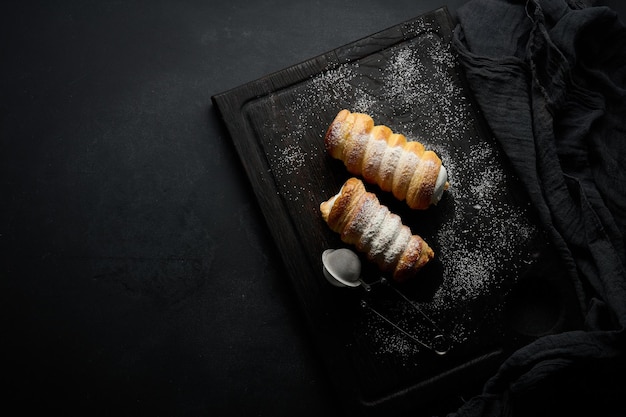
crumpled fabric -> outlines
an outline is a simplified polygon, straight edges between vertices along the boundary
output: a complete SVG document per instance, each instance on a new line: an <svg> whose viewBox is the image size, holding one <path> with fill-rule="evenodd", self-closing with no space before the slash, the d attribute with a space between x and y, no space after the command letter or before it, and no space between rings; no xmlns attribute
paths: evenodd
<svg viewBox="0 0 626 417"><path fill-rule="evenodd" d="M548 0L472 0L458 10L453 42L471 89L487 123L523 183L544 227L561 257L574 286L585 318L585 328L542 337L513 353L486 383L480 395L470 399L451 416L626 416L626 145L626 30L614 11L606 7L594 7L583 1Z"/></svg>

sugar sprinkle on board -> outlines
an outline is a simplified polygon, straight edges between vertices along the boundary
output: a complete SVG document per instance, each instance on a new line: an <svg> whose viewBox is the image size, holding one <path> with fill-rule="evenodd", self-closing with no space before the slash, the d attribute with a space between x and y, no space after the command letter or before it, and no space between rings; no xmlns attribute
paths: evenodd
<svg viewBox="0 0 626 417"><path fill-rule="evenodd" d="M497 303L487 306L487 312L477 307L490 293L500 291L511 284L506 281L534 261L528 243L537 238L538 230L528 217L528 208L510 202L505 195L510 180L495 142L481 140L474 124L476 111L461 84L456 59L450 45L435 34L426 30L418 43L402 43L386 50L383 56L374 55L332 67L296 87L295 99L281 107L288 126L272 129L271 120L266 127L274 139L274 148L268 151L272 173L277 177L283 196L289 200L302 202L301 211L314 207L338 190L312 190L301 185L308 164L328 165L323 142L324 130L313 126L328 126L329 116L343 108L371 115L377 123L387 125L410 140L417 140L438 154L449 173L448 206L452 206L428 244L437 248L437 256L442 268L442 282L430 300L419 301L419 306L441 324L456 343L464 343L474 337L477 325L488 314L497 315L503 307ZM410 363L421 348L365 310L358 337L367 338L381 357L392 357ZM388 312L407 319L416 334L424 333L426 324L411 322L412 313L407 311ZM272 98L280 102L280 91Z"/></svg>

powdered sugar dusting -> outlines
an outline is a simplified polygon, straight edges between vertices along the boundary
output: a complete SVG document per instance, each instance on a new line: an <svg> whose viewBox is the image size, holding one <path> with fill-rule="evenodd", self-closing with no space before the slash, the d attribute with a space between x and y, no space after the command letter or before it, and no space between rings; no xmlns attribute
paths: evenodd
<svg viewBox="0 0 626 417"><path fill-rule="evenodd" d="M477 325L485 316L478 306L492 294L500 291L524 268L534 261L528 247L539 232L528 218L528 207L521 207L506 195L511 180L502 164L502 157L495 144L484 140L475 123L476 112L461 83L457 63L450 45L434 33L429 25L414 29L422 31L418 42L406 42L359 60L333 66L289 90L289 99L283 101L281 91L271 97L275 120L266 120L266 148L271 170L281 188L280 192L298 214L319 216L319 203L338 191L323 189L325 182L318 177L331 169L323 142L325 130L340 108L370 114L378 124L384 124L411 140L416 140L437 153L448 172L450 187L436 209L442 212L436 231L426 237L417 229L412 231L423 236L436 253L436 260L441 266L442 281L429 300L419 302L419 307L439 322L458 345L475 337ZM372 315L364 313L364 336L381 357L393 357L411 365L420 347ZM409 311L396 311L398 317L405 317L413 332L429 337L428 324L418 321ZM368 228L363 241L375 240L381 248L389 246L387 235L377 236L382 218L376 217L376 229ZM484 308L495 315L501 305L494 303Z"/></svg>
<svg viewBox="0 0 626 417"><path fill-rule="evenodd" d="M395 111L396 115L413 114L417 108L421 116L417 120L417 129L427 136L440 140L448 138L455 139L463 137L466 133L471 119L468 114L467 108L469 103L456 77L456 63L449 44L443 42L435 35L431 33L426 33L420 48L404 48L397 51L391 58L389 66L382 75L385 84L390 86L386 91L387 98L396 102ZM428 61L428 69L424 63ZM405 131L412 126L406 126Z"/></svg>
<svg viewBox="0 0 626 417"><path fill-rule="evenodd" d="M280 155L279 157L282 163L285 168L285 173L290 174L297 173L301 167L305 165L306 159L306 154L301 148L294 144L292 144L280 150Z"/></svg>
<svg viewBox="0 0 626 417"><path fill-rule="evenodd" d="M396 262L405 250L411 236L410 230L402 224L402 219L397 215L390 212L388 208L380 204L377 199L366 198L356 211L347 227L351 231L359 231L361 238L357 245L358 249L369 254L374 261L385 267L390 266L395 267ZM335 202L336 196L329 201Z"/></svg>
<svg viewBox="0 0 626 417"><path fill-rule="evenodd" d="M443 268L443 281L430 301L422 306L436 316L447 316L454 310L471 311L472 307L490 294L504 291L504 287L510 287L512 279L524 268L528 267L534 260L530 242L537 238L539 232L536 226L529 220L528 207L521 207L507 200L509 179L494 144L477 141L466 149L452 148L440 145L432 145L452 174L448 198L455 209L440 226L434 239L438 249L438 258ZM474 329L481 317L465 316L454 324L455 340L462 342L473 335ZM490 308L496 310L502 307L495 302Z"/></svg>
<svg viewBox="0 0 626 417"><path fill-rule="evenodd" d="M390 254L389 249L402 225L400 217L394 214L389 212L383 221L374 238L371 243L370 252L374 258L381 259L381 262L386 263L398 255L399 254Z"/></svg>
<svg viewBox="0 0 626 417"><path fill-rule="evenodd" d="M385 208L372 205L372 212L368 212L367 221L364 220L364 224L361 229L362 231L361 239L359 243L361 247L370 247L374 238L375 238L382 223L386 217L388 210Z"/></svg>

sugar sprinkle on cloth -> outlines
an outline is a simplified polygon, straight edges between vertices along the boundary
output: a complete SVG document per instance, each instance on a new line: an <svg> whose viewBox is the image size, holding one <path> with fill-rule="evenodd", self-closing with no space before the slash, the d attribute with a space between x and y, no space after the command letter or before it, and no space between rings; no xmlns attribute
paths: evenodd
<svg viewBox="0 0 626 417"><path fill-rule="evenodd" d="M626 105L626 29L612 10L578 0L472 0L459 9L453 41L477 101L490 127L526 188L543 224L563 259L576 290L585 316L585 329L542 337L512 354L486 383L481 394L468 401L450 416L517 416L626 415L626 295Z"/></svg>

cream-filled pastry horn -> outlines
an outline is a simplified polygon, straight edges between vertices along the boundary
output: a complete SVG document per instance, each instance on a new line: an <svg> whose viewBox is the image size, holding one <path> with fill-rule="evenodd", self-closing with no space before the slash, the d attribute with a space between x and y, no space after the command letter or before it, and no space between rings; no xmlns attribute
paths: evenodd
<svg viewBox="0 0 626 417"><path fill-rule="evenodd" d="M404 135L392 132L389 127L382 125L375 125L373 120L369 115L341 110L329 127L325 136L325 148L332 157L343 161L348 171L352 174L362 176L366 182L376 184L384 191L391 192L398 200L405 200L412 209L424 209L439 202L444 192L449 186L447 172L440 159L433 151L426 150L420 142L408 141Z"/></svg>
<svg viewBox="0 0 626 417"><path fill-rule="evenodd" d="M320 204L321 215L332 230L339 233L342 241L355 246L358 251L365 253L369 260L376 263L382 271L390 273L395 281L401 282L405 281L415 275L434 255L433 251L421 237L412 233L409 227L403 224L400 217L381 204L375 194L367 192L362 181L356 178L350 178L344 184L338 194Z"/></svg>

